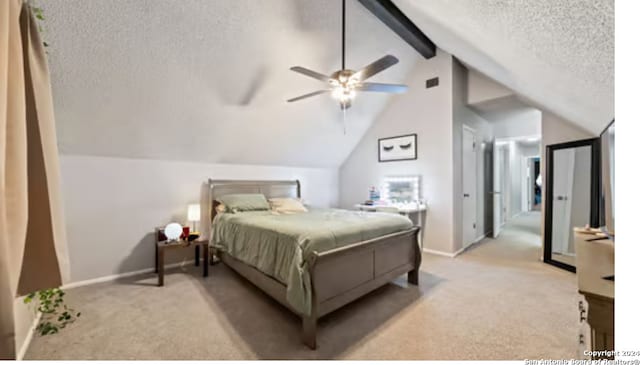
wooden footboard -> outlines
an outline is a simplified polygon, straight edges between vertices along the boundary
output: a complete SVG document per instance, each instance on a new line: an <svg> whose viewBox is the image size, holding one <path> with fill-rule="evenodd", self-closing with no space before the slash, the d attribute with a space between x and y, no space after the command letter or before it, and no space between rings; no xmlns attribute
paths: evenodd
<svg viewBox="0 0 640 365"><path fill-rule="evenodd" d="M421 261L421 253L417 238L419 227L414 227L408 230L357 243L329 251L313 254L309 267L311 279L313 300L311 314L307 316L300 313L291 307L286 300L286 286L256 269L222 252L218 255L223 262L280 303L302 318L303 324L303 342L312 349L316 349L317 319L359 298L402 275L408 272L408 282L418 286L418 274Z"/></svg>
<svg viewBox="0 0 640 365"><path fill-rule="evenodd" d="M414 227L409 230L396 233L361 242L320 253L314 253L311 259L309 268L310 272L313 296L312 311L309 316L303 316L303 341L309 348L316 349L316 343L317 319L357 299L403 274L408 273L408 281L413 285L418 285L418 273L421 261L421 255L418 239L419 227Z"/></svg>

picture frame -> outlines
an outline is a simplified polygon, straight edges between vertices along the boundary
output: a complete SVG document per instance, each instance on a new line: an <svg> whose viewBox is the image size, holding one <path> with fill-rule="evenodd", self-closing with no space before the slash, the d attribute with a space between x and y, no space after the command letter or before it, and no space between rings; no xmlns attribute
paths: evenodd
<svg viewBox="0 0 640 365"><path fill-rule="evenodd" d="M378 162L391 162L396 161L417 160L417 134L411 134L389 137L378 139Z"/></svg>

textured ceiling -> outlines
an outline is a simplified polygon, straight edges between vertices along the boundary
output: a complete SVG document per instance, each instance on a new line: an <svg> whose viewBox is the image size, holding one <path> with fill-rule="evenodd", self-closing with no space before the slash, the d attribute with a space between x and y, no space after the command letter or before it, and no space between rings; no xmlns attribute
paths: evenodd
<svg viewBox="0 0 640 365"><path fill-rule="evenodd" d="M465 63L508 87L532 102L594 133L599 133L614 117L614 0L437 0L394 0L395 4L441 48L452 54Z"/></svg>
<svg viewBox="0 0 640 365"><path fill-rule="evenodd" d="M295 64L326 73L340 68L340 0L40 0L46 16L44 37L48 42L60 148L63 153L227 163L325 167L340 165L389 100L384 94L361 94L347 114L347 133L343 135L342 112L327 95L289 104L286 99L323 88L321 83L287 70ZM613 116L613 0L552 0L530 1L508 0L394 0L397 4L437 45L474 68L517 92L522 97L597 134ZM421 57L355 0L348 0L347 66L356 69L390 52L400 59L400 63L371 80L385 82L402 82Z"/></svg>
<svg viewBox="0 0 640 365"><path fill-rule="evenodd" d="M388 96L372 93L360 94L347 114L347 134L343 134L342 113L330 96L321 96L291 104L285 103L286 99L323 88L323 84L287 70L292 66L300 65L325 73L338 69L340 64L340 0L181 0L47 0L40 2L46 16L44 37L49 44L49 55L60 148L63 153L245 164L266 164L292 166L339 166L387 102ZM388 53L398 56L400 63L370 80L401 83L420 56L356 1L347 1L347 67L357 69Z"/></svg>

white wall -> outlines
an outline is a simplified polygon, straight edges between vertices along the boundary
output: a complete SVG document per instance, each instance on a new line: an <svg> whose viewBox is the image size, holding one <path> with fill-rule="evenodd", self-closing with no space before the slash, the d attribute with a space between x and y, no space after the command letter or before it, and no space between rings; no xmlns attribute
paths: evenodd
<svg viewBox="0 0 640 365"><path fill-rule="evenodd" d="M491 100L505 97L514 94L511 90L492 80L479 72L470 70L468 74L468 91L466 99L468 104L477 104Z"/></svg>
<svg viewBox="0 0 640 365"><path fill-rule="evenodd" d="M573 123L548 112L542 112L541 124L542 138L542 150L544 155L547 145L595 137L596 135L578 127Z"/></svg>
<svg viewBox="0 0 640 365"><path fill-rule="evenodd" d="M472 74L458 61L454 59L452 67L452 110L453 132L453 175L454 189L453 193L454 209L454 252L462 248L463 235L463 176L462 145L462 134L463 124L475 130L476 136L476 187L477 194L476 209L476 238L480 237L491 229L492 225L490 221L491 213L488 209L491 205L487 203L489 196L488 175L492 172L487 169L489 155L487 153L486 144L491 142L493 138L493 129L491 124L466 105L472 82Z"/></svg>
<svg viewBox="0 0 640 365"><path fill-rule="evenodd" d="M385 175L421 175L423 197L427 199L429 209L423 233L424 248L453 253L453 200L452 111L451 76L452 58L446 52L439 50L437 56L428 60L421 60L411 72L407 82L409 89L407 93L393 98L340 168L340 205L345 208L350 208L366 199L368 190L372 185L380 186ZM417 133L418 137L418 160L379 163L377 159L378 138ZM425 90L425 80L433 77L439 77L439 86Z"/></svg>
<svg viewBox="0 0 640 365"><path fill-rule="evenodd" d="M497 114L491 118L494 134L496 138L506 138L526 136L537 136L541 135L541 123L542 113L538 110L534 108L522 108L503 113Z"/></svg>
<svg viewBox="0 0 640 365"><path fill-rule="evenodd" d="M321 206L336 206L338 196L338 169L209 164L173 161L149 160L86 156L61 155L62 183L68 238L72 282L150 268L154 266L154 228L175 221L185 224L187 204L200 201L202 184L209 178L223 179L300 179L302 189L302 197L312 205ZM188 264L192 264L193 250L176 250L178 255L173 260L188 259Z"/></svg>
<svg viewBox="0 0 640 365"><path fill-rule="evenodd" d="M528 145L524 145L520 144L520 150L523 157L539 157L540 155L540 144L534 145L535 146Z"/></svg>

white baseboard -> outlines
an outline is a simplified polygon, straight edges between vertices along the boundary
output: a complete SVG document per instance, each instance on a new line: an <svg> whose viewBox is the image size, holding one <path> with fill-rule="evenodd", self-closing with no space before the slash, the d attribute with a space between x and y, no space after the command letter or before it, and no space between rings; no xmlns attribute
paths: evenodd
<svg viewBox="0 0 640 365"><path fill-rule="evenodd" d="M464 252L464 248L452 253L435 250L431 249L423 248L423 252L438 255L453 258L460 254L463 250Z"/></svg>
<svg viewBox="0 0 640 365"><path fill-rule="evenodd" d="M23 360L27 350L29 347L35 332L36 328L42 317L42 313L38 312L32 323L26 336L16 356L16 360Z"/></svg>
<svg viewBox="0 0 640 365"><path fill-rule="evenodd" d="M487 233L483 234L474 240L471 244L471 245L479 242L487 237Z"/></svg>
<svg viewBox="0 0 640 365"><path fill-rule="evenodd" d="M65 284L60 288L64 290L90 285L117 280L118 279L130 277L154 272L156 268L149 268L145 269L111 275L81 281L73 282ZM165 265L165 269L168 269L182 266L184 263L181 262Z"/></svg>
<svg viewBox="0 0 640 365"><path fill-rule="evenodd" d="M424 248L423 247L423 252L452 258L457 256L470 247L474 244L486 238L486 233L478 237L470 244L466 247L464 247L455 252L452 253L435 250Z"/></svg>

